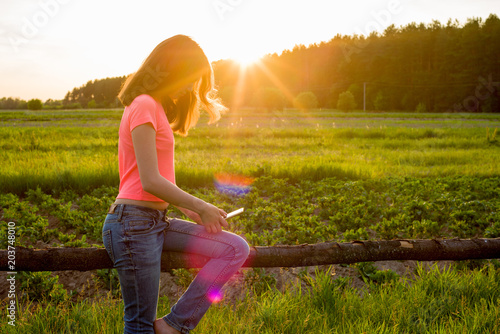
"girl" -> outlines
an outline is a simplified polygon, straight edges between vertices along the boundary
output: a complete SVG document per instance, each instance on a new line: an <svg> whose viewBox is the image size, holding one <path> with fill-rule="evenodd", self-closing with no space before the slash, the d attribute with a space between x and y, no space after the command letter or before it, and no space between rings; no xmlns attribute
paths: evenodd
<svg viewBox="0 0 500 334"><path fill-rule="evenodd" d="M105 220L103 228L103 243L118 272L124 303L124 333L189 333L199 322L213 301L220 300L222 286L241 266L249 254L249 246L240 236L221 230L228 225L225 219L226 212L183 191L175 185L174 164L174 132L185 136L198 119L200 103L208 113L212 122L218 120L224 107L211 97L213 90L213 70L202 49L190 37L178 35L161 42L145 60L137 72L128 77L118 96L125 107L119 130L119 143L118 147L120 182L119 193ZM184 294L172 308L168 315L155 320L158 300L161 256L162 250L200 254L210 257ZM176 206L195 223L166 217L166 209L169 204Z"/></svg>

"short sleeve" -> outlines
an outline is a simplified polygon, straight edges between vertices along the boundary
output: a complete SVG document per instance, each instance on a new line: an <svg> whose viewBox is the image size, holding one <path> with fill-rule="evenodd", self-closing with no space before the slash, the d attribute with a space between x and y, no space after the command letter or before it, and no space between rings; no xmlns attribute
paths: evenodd
<svg viewBox="0 0 500 334"><path fill-rule="evenodd" d="M136 127L143 124L149 123L153 124L152 125L156 132L158 128L156 113L157 107L157 102L151 97L147 95L140 95L135 98L129 107L129 120L130 132Z"/></svg>

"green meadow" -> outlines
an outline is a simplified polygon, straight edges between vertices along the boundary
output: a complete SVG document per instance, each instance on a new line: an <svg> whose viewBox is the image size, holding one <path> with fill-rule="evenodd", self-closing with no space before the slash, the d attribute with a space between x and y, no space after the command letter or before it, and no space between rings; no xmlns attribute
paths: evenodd
<svg viewBox="0 0 500 334"><path fill-rule="evenodd" d="M293 109L277 112L247 109L226 114L217 124L207 125L204 117L187 137L176 137L176 178L179 186L229 211L243 206L246 213L231 221L231 230L244 236L251 245L267 245L314 243L326 241L377 240L400 238L500 237L500 142L499 138L500 114L369 112L345 113L333 110L298 111ZM195 333L489 333L500 332L500 266L497 261L462 262L448 269L416 270L413 278L399 277L393 272L376 270L369 264L354 265L367 285L363 292L352 288L347 278L337 278L328 272L300 276L302 284L290 284L289 289L275 289L271 275L257 269L245 279L246 297L236 303L222 302L211 309ZM118 190L118 128L122 110L48 111L0 111L0 205L3 222L16 221L18 246L32 247L40 242L49 246L84 247L101 246L100 232L106 211ZM19 284L21 305L16 328L0 322L0 330L9 333L120 333L122 305L113 293L98 299L81 298L41 274L25 273L22 279L33 284ZM255 179L246 196L218 192L214 185L214 176L221 172ZM7 229L3 223L0 232L0 248L6 249ZM104 286L110 285L112 270L98 274ZM171 302L162 296L158 314L166 312ZM171 215L181 215L173 208Z"/></svg>
<svg viewBox="0 0 500 334"><path fill-rule="evenodd" d="M233 305L222 303L213 305L193 333L235 334L280 333L300 334L307 333L437 333L442 334L457 333L497 333L500 329L499 287L500 279L499 266L491 264L481 269L462 271L451 269L446 271L417 269L418 278L413 281L394 279L381 283L368 282L364 295L349 286L347 281L341 278L333 279L329 271L319 273L313 278L306 278L306 288L293 284L282 293L271 287L259 294L248 295L240 302ZM120 301L107 297L98 302L86 300L75 303L66 301L58 304L29 303L18 312L18 323L16 327L8 326L2 323L4 333L25 333L40 334L51 333L70 334L77 333L88 334L93 333L114 334L123 333L122 321L123 307ZM158 317L168 313L171 303L166 297L159 297Z"/></svg>
<svg viewBox="0 0 500 334"><path fill-rule="evenodd" d="M319 180L327 177L346 178L352 180L393 177L498 176L500 169L497 140L494 130L500 126L500 116L493 114L456 114L344 113L328 111L301 112L291 111L269 113L247 110L236 114L227 113L218 124L207 126L202 118L199 126L191 131L189 137L176 139L176 169L177 181L181 186L202 187L211 184L214 173L227 172L250 176L267 176L292 180ZM117 165L117 133L121 110L102 111L0 112L0 140L2 164L0 168L0 192L21 194L30 189L39 187L46 192L71 189L81 194L103 185L116 186L118 182Z"/></svg>

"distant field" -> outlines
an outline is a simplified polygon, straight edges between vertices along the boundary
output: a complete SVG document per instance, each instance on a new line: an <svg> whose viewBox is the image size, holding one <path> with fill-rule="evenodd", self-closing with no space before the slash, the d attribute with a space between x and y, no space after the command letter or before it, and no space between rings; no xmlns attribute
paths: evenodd
<svg viewBox="0 0 500 334"><path fill-rule="evenodd" d="M395 176L450 176L459 175L500 176L500 159L498 141L487 141L487 135L500 125L500 115L486 114L346 113L316 110L308 113L294 110L270 113L261 111L246 110L236 114L228 112L217 124L208 126L203 118L187 138L176 138L176 171L179 184L194 187L209 185L215 173L228 172L254 176L264 175L295 180L316 180L326 177L346 178L351 180ZM0 192L22 193L39 185L44 190L72 188L80 194L102 185L116 186L118 182L117 165L117 133L122 110L92 110L88 111L24 111L0 112L0 143L2 164L0 168Z"/></svg>
<svg viewBox="0 0 500 334"><path fill-rule="evenodd" d="M470 127L479 126L483 127L500 126L500 116L496 114L446 113L415 113L393 112L342 112L334 110L324 110L300 111L292 109L269 112L262 110L244 109L237 112L229 112L219 121L219 126L227 126L236 125L246 127L262 126L267 127L306 127L310 126L331 127L399 126L406 126L415 127L420 126L443 127ZM93 109L89 110L50 110L34 111L0 110L0 126L100 126L107 125L111 126L119 123L123 109ZM200 122L197 127L203 127L204 123Z"/></svg>

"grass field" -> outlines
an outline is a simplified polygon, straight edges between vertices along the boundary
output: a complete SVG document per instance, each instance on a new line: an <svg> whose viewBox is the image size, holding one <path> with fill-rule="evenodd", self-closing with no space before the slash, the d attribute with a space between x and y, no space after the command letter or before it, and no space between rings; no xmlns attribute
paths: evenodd
<svg viewBox="0 0 500 334"><path fill-rule="evenodd" d="M444 271L434 269L430 271L421 270L417 272L419 278L413 281L393 279L381 284L369 283L364 295L351 288L344 279L332 279L328 272L319 272L315 278L307 279L308 287L291 286L282 293L270 288L259 295L249 296L235 305L222 303L212 306L194 333L235 334L276 333L298 334L311 333L325 334L376 333L423 333L458 334L469 333L473 334L496 333L500 330L499 285L500 281L499 268L491 265L480 270L461 272L456 269ZM98 302L83 301L79 303L63 302L57 305L32 303L17 314L22 322L17 328L0 324L3 333L30 334L56 333L60 334L89 333L115 334L122 333L122 323L123 305L117 300L106 298ZM161 316L169 312L171 301L160 296L158 315Z"/></svg>
<svg viewBox="0 0 500 334"><path fill-rule="evenodd" d="M306 114L295 111L275 113L260 113L246 111L238 114L227 114L218 125L206 126L202 120L187 138L178 138L176 148L177 179L180 185L190 187L206 186L211 184L214 173L226 172L254 176L267 176L297 180L317 180L327 177L347 178L352 180L398 176L426 177L466 175L487 177L500 175L499 141L486 139L500 124L500 117L496 115L374 113L370 114L317 111ZM0 143L2 164L0 168L0 191L21 194L38 186L45 191L72 189L81 194L103 185L116 186L118 182L117 165L117 132L120 110L80 112L59 111L34 113L30 112L0 112Z"/></svg>
<svg viewBox="0 0 500 334"><path fill-rule="evenodd" d="M206 125L203 118L186 138L176 137L176 178L181 187L228 210L243 206L247 213L233 220L230 229L245 236L251 245L266 245L312 243L331 240L344 241L365 239L479 237L500 237L500 145L496 131L500 124L500 114L345 113L328 110L270 112L244 110L237 113L229 113L216 125ZM0 111L0 204L3 222L16 221L18 245L28 246L40 243L51 246L85 247L94 244L101 247L100 233L106 209L114 199L118 184L117 160L118 126L122 110L94 110L90 111ZM499 331L499 265L495 262L478 269L421 272L411 281L378 271L383 283L368 282L367 293L351 290L345 282L329 277L304 278L308 287L305 292L296 286L282 293L264 285L263 293L252 295L236 306L222 303L212 309L196 333L402 333L486 333ZM120 324L120 303L110 297L97 304L83 300L72 302L55 292L51 302L33 305L18 312L19 326L7 333L119 333ZM213 177L219 173L254 178L250 192L244 197L216 191ZM0 228L0 248L6 248L6 223ZM40 283L34 289L58 291L56 282L49 287ZM164 300L161 307L168 308L169 302Z"/></svg>

